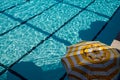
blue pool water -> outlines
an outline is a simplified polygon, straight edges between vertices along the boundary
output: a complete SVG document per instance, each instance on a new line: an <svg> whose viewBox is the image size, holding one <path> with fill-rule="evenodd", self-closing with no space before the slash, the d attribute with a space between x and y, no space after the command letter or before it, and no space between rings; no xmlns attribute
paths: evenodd
<svg viewBox="0 0 120 80"><path fill-rule="evenodd" d="M74 1L68 0L16 0L0 0L0 57L0 80L20 80L21 76L27 79L28 80L59 80L62 76L64 74L65 70L60 60L65 54L66 50L66 46L68 46L76 43L82 40L92 40L94 37L101 29L105 24L106 28L100 33L96 39L101 41L109 45L120 30L119 23L117 19L114 23L113 22L116 18L111 20L107 25L106 24L110 19L114 13L120 5L120 0L86 0L72 0ZM15 73L16 71L19 75L15 75L17 74ZM15 71L15 72L11 72L11 70Z"/></svg>

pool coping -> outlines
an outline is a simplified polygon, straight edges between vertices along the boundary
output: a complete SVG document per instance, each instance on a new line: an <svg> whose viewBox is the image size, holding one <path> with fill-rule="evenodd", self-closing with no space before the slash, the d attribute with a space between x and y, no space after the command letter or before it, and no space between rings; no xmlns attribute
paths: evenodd
<svg viewBox="0 0 120 80"><path fill-rule="evenodd" d="M120 31L118 34L111 44L111 46L118 49L119 51L120 49Z"/></svg>

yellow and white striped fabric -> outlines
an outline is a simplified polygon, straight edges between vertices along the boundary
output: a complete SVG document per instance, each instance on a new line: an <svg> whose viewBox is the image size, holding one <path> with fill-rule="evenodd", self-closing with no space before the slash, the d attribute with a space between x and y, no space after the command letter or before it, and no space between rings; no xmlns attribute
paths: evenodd
<svg viewBox="0 0 120 80"><path fill-rule="evenodd" d="M67 47L67 54L62 58L62 62L64 65L67 71L67 72L69 79L70 80L115 80L117 77L120 71L120 55L117 50L98 41L89 41L87 42L83 42Z"/></svg>

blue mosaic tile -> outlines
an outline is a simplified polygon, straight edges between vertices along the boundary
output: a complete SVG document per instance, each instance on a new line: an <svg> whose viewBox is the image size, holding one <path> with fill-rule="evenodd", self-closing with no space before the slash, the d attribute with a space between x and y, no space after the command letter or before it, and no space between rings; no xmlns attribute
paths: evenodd
<svg viewBox="0 0 120 80"><path fill-rule="evenodd" d="M22 80L20 78L11 73L7 71L0 76L0 80Z"/></svg>
<svg viewBox="0 0 120 80"><path fill-rule="evenodd" d="M14 28L12 27L19 24L19 22L15 21L8 17L3 14L0 14L0 34L3 33L8 30L12 28ZM6 22L7 22L7 23L6 24Z"/></svg>
<svg viewBox="0 0 120 80"><path fill-rule="evenodd" d="M0 67L0 71L1 73L4 69L1 65Z"/></svg>
<svg viewBox="0 0 120 80"><path fill-rule="evenodd" d="M86 6L91 2L94 0L72 0L74 1L68 0L63 0L63 3L66 4L70 5L74 7L80 8L84 8Z"/></svg>
<svg viewBox="0 0 120 80"><path fill-rule="evenodd" d="M60 3L60 4L57 5L53 7L39 16L35 18L28 22L31 23L32 23L32 24L37 26L37 27L42 29L43 30L49 32L47 33L51 33L57 29L62 25L74 15L79 11L79 9L72 7L71 6Z"/></svg>
<svg viewBox="0 0 120 80"><path fill-rule="evenodd" d="M66 46L63 46L65 45L58 43L60 42L56 42L53 38L49 38L51 39L46 41L38 47L32 52L24 58L18 63L13 66L12 69L16 71L27 78L28 79L34 80L35 77L36 79L37 80L46 80L48 79L57 80L64 74L65 70L62 65L60 61L63 56L64 56L66 48ZM28 69L29 70L22 70L22 71L20 70L24 68L28 66L32 66L29 68ZM34 70L30 73L40 74L38 75L36 75L30 74L29 69L30 69ZM42 76L39 76L40 75Z"/></svg>
<svg viewBox="0 0 120 80"><path fill-rule="evenodd" d="M115 1L111 0L101 0L103 1L99 0L96 0L95 3L94 3L86 9L91 10L93 10L91 11L97 12L103 15L104 16L108 16L108 17L112 16L112 15L117 8L118 7L120 6L120 1L118 0L113 0Z"/></svg>
<svg viewBox="0 0 120 80"><path fill-rule="evenodd" d="M92 39L96 34L103 26L106 22L107 20L108 22L108 19L103 17L91 12L87 11L84 11L81 13L76 17L68 24L65 26L60 30L56 33L55 34L55 35L51 37L54 37L59 38L58 40L55 40L62 43L63 44L67 46L72 45L70 44L74 44L82 40L92 40ZM59 40L60 39L61 39L61 41Z"/></svg>
<svg viewBox="0 0 120 80"><path fill-rule="evenodd" d="M19 18L23 20L26 20L31 17L37 14L38 14L47 8L48 8L52 5L56 3L58 3L54 0L30 0L30 2L28 2L25 4L18 6L13 9L6 11L6 13L11 15L16 18Z"/></svg>
<svg viewBox="0 0 120 80"><path fill-rule="evenodd" d="M46 35L38 31L36 31L36 30L29 27L25 25L22 25L24 26L19 26L21 27L17 28L16 29L1 37L0 38L0 54L1 58L0 59L0 63L4 64L8 66L10 65L18 59L23 55L30 49L43 39L44 39Z"/></svg>
<svg viewBox="0 0 120 80"><path fill-rule="evenodd" d="M115 15L110 22L106 27L97 38L96 40L100 40L100 41L109 45L111 45L112 41L113 41L120 31L120 8L117 13Z"/></svg>
<svg viewBox="0 0 120 80"><path fill-rule="evenodd" d="M42 11L55 3L57 2L55 1L48 0L47 2L47 0L43 2L42 0L40 1L36 0L38 1L29 0L31 1L26 3L27 4L20 5L3 13L1 14L0 15L1 16L0 19L0 35L5 32L13 28L17 25L21 23L21 21L22 23L24 19L25 20L37 14L42 12Z"/></svg>
<svg viewBox="0 0 120 80"><path fill-rule="evenodd" d="M15 5L26 1L27 0L0 0L0 11L1 11Z"/></svg>

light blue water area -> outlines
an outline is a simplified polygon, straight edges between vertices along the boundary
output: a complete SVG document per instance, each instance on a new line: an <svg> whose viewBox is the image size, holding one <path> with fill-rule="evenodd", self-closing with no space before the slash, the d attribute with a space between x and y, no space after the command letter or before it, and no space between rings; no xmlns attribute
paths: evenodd
<svg viewBox="0 0 120 80"><path fill-rule="evenodd" d="M15 5L26 1L27 0L0 0L0 11L1 11Z"/></svg>
<svg viewBox="0 0 120 80"><path fill-rule="evenodd" d="M0 34L6 31L7 30L11 29L12 27L20 23L16 21L15 21L8 17L3 14L0 14Z"/></svg>
<svg viewBox="0 0 120 80"><path fill-rule="evenodd" d="M92 39L96 34L102 27L108 19L100 16L94 13L87 11L85 11L83 12L75 18L67 25L55 34L55 36L59 37L59 38L68 42L72 44L74 44L82 40L92 40ZM65 46L70 44L63 43ZM60 42L60 44L62 43L58 40L55 41Z"/></svg>
<svg viewBox="0 0 120 80"><path fill-rule="evenodd" d="M83 8L88 4L94 0L72 0L74 1L68 0L63 0L63 3L67 4L71 4L71 6L75 6L73 7L77 6L81 8Z"/></svg>
<svg viewBox="0 0 120 80"><path fill-rule="evenodd" d="M14 65L12 69L16 71L28 79L35 80L33 79L38 80L45 80L49 79L54 80L59 80L60 77L64 74L65 70L61 64L60 59L61 61L61 57L65 54L66 49L66 45L65 47L64 45L59 43L60 42L56 42L53 38L50 38L50 39L46 41L38 47L30 54L24 58L17 64L15 66ZM30 70L31 69L33 70L32 74L31 71L21 68L24 67L28 67L26 66L30 66ZM33 75L34 74L36 75Z"/></svg>
<svg viewBox="0 0 120 80"><path fill-rule="evenodd" d="M54 37L53 37L49 40L44 42L46 43L42 44L29 55L25 58L20 61L24 61L26 63L32 62L31 63L36 65L36 67L40 67L42 69L42 73L39 73L44 76L37 76L36 79L38 78L38 79L42 77L42 80L47 80L48 78L49 77L50 79L55 80L59 79L64 73L65 71L60 61L62 56L64 55L66 50L66 46L63 44L61 44L61 42L57 42L57 40L61 40L60 41L64 42L64 40L62 41L62 39L56 36ZM59 28L62 24L73 16L73 14L77 13L80 9L78 9L69 5L63 4L61 4L61 3L57 5L49 10L45 12L39 16L28 22L28 23L32 23L32 25L36 26L40 29L48 32L43 32L42 30L42 33L46 34L54 32L57 28ZM25 75L23 76L29 78L31 77L27 74ZM23 74L25 73L18 70L19 73ZM13 66L13 70L14 68L17 72L17 68L16 70ZM54 74L50 74L51 71ZM45 75L49 76L47 77L46 79ZM69 42L68 43L69 45ZM59 74L56 74L57 73Z"/></svg>
<svg viewBox="0 0 120 80"><path fill-rule="evenodd" d="M21 18L19 19L25 20L37 14L38 14L47 8L48 8L52 5L56 3L58 3L54 0L30 0L30 2L28 2L25 4L18 6L13 9L6 11L6 12L16 18Z"/></svg>
<svg viewBox="0 0 120 80"><path fill-rule="evenodd" d="M0 33L3 33L12 28L16 25L20 24L20 23L24 21L22 20L25 20L41 12L45 9L49 7L51 5L55 3L57 1L47 0L49 1L45 0L45 1L40 0L42 1L36 0L38 1L33 1L31 0L30 2L26 2L26 4L20 5L3 13L1 14L0 15L1 16L0 19Z"/></svg>
<svg viewBox="0 0 120 80"><path fill-rule="evenodd" d="M53 32L63 24L65 23L63 22L65 22L69 19L76 13L80 10L79 9L72 7L68 5L62 4L61 3L53 7L39 16L35 18L28 22L31 23L41 29L48 32L48 33L52 33Z"/></svg>
<svg viewBox="0 0 120 80"><path fill-rule="evenodd" d="M0 54L1 58L0 59L0 63L2 63L6 65L9 65L14 62L18 59L30 49L35 45L41 40L45 38L46 34L45 36L44 34L37 31L29 27L30 26L22 25L24 26L19 26L21 27L17 28L11 32L1 37L0 38Z"/></svg>
<svg viewBox="0 0 120 80"><path fill-rule="evenodd" d="M92 11L100 13L102 15L103 14L105 16L110 16L108 17L112 16L112 15L116 9L116 8L120 6L120 0L95 0L95 3L94 3L86 9L91 10L92 10Z"/></svg>
<svg viewBox="0 0 120 80"><path fill-rule="evenodd" d="M38 47L29 55L23 59L21 60L24 61L33 61L36 65L41 66L49 65L50 64L55 64L50 67L43 68L45 67L42 68L44 71L52 69L56 69L57 67L61 67L59 66L55 66L60 64L58 63L60 60L61 56L63 56L65 54L66 50L66 46L63 45L65 44L59 44L61 43L56 41L52 38L50 38L50 39L46 41ZM53 66L55 67L52 67Z"/></svg>
<svg viewBox="0 0 120 80"><path fill-rule="evenodd" d="M1 65L0 68L0 72L4 70L4 69Z"/></svg>
<svg viewBox="0 0 120 80"><path fill-rule="evenodd" d="M20 78L7 71L1 75L0 76L0 80L22 80Z"/></svg>

